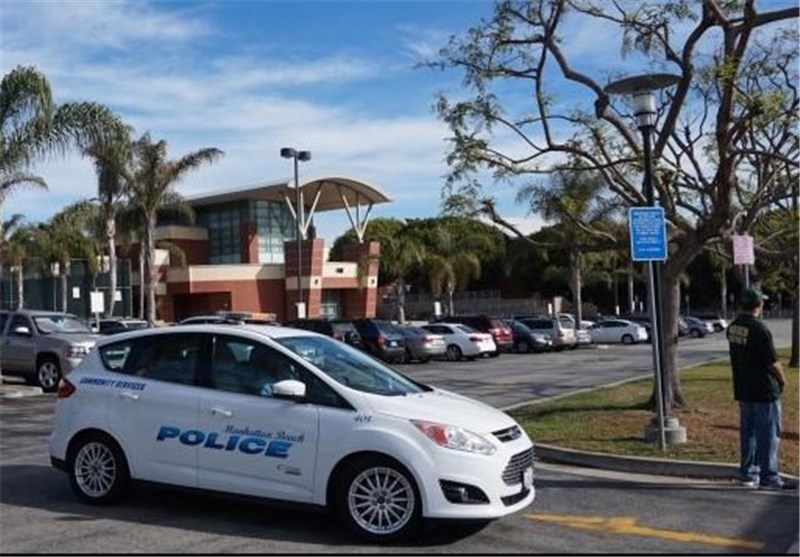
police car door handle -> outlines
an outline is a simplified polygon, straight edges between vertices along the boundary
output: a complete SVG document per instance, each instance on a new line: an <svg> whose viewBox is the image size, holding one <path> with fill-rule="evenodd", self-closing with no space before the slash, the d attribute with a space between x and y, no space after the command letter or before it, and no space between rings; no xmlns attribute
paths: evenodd
<svg viewBox="0 0 800 557"><path fill-rule="evenodd" d="M118 393L118 396L123 399L134 400L134 401L139 399L139 395L135 393L123 391L123 392Z"/></svg>
<svg viewBox="0 0 800 557"><path fill-rule="evenodd" d="M212 407L211 409L211 413L215 415L220 415L226 417L231 417L233 416L233 412L229 410L219 407Z"/></svg>

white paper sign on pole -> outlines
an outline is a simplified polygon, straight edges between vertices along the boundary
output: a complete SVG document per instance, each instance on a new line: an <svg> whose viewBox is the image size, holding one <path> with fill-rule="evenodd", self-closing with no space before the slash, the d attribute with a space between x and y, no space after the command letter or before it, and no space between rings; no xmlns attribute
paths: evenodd
<svg viewBox="0 0 800 557"><path fill-rule="evenodd" d="M80 299L80 287L73 287L72 290L72 298L75 299Z"/></svg>
<svg viewBox="0 0 800 557"><path fill-rule="evenodd" d="M94 291L90 293L90 301L91 313L104 313L104 299L103 292Z"/></svg>
<svg viewBox="0 0 800 557"><path fill-rule="evenodd" d="M732 235L733 245L734 264L739 265L754 265L755 263L753 240L752 236L744 234L746 235Z"/></svg>

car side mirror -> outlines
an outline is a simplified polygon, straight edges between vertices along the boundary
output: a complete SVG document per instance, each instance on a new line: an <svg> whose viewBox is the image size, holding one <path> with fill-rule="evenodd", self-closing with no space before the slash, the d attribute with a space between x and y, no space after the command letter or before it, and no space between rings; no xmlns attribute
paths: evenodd
<svg viewBox="0 0 800 557"><path fill-rule="evenodd" d="M21 336L32 336L31 330L26 326L18 326L13 329L13 333L16 335Z"/></svg>
<svg viewBox="0 0 800 557"><path fill-rule="evenodd" d="M291 379L276 382L272 387L272 397L274 398L299 401L305 398L306 394L306 387L305 383Z"/></svg>

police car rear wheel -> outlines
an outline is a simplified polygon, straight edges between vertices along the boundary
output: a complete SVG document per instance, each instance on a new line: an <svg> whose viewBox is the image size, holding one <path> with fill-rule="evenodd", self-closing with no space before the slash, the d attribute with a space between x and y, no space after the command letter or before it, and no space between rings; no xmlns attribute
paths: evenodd
<svg viewBox="0 0 800 557"><path fill-rule="evenodd" d="M375 542L381 542L405 538L415 531L419 525L421 514L420 498L413 480L408 472L399 464L388 458L375 458L367 460L362 460L349 467L344 476L338 496L338 505L340 514L350 528L363 538Z"/></svg>
<svg viewBox="0 0 800 557"><path fill-rule="evenodd" d="M95 504L108 504L118 499L123 493L129 482L129 475L127 464L121 451L114 441L101 435L84 438L73 450L69 465L71 486L84 501Z"/></svg>

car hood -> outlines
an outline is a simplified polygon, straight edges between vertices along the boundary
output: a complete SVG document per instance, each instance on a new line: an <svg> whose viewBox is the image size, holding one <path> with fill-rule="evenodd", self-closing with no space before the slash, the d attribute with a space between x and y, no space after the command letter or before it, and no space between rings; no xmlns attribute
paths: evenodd
<svg viewBox="0 0 800 557"><path fill-rule="evenodd" d="M399 418L421 420L462 427L477 433L488 433L516 425L516 423L511 417L499 410L483 403L445 390L435 389L433 391L393 397L370 395L366 397L375 413Z"/></svg>
<svg viewBox="0 0 800 557"><path fill-rule="evenodd" d="M105 337L103 335L88 333L52 333L45 336L46 339L53 339L62 341L69 344L75 345L94 346L99 340Z"/></svg>

